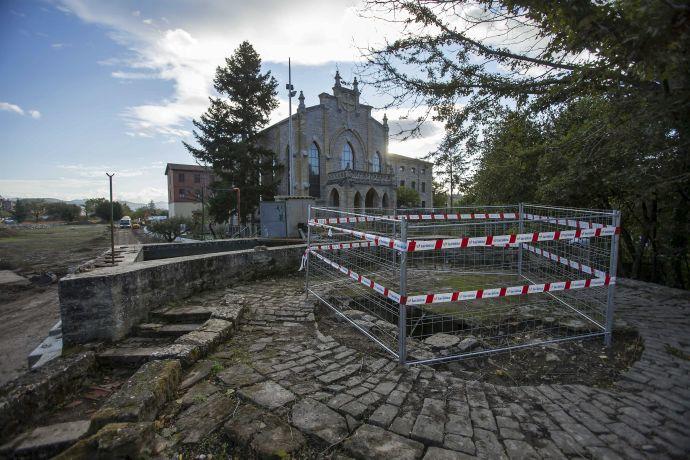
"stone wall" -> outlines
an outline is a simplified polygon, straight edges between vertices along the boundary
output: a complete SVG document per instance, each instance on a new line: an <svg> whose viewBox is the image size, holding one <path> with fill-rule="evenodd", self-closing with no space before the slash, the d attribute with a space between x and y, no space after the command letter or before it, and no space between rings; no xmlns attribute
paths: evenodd
<svg viewBox="0 0 690 460"><path fill-rule="evenodd" d="M299 267L300 259L307 245L291 245L256 250L256 249L137 262L122 266L104 268L81 274L69 275L59 282L59 292L64 345L68 346L96 341L113 341L125 337L134 326L147 318L149 311L174 300L186 297L195 292L220 288L259 277L295 272Z"/></svg>
<svg viewBox="0 0 690 460"><path fill-rule="evenodd" d="M177 243L166 243L148 244L143 246L142 255L142 260L146 261L196 255L251 249L257 246L265 246L270 247L279 246L283 246L287 244L298 244L299 240L292 240L265 238L235 238L229 239L193 242Z"/></svg>

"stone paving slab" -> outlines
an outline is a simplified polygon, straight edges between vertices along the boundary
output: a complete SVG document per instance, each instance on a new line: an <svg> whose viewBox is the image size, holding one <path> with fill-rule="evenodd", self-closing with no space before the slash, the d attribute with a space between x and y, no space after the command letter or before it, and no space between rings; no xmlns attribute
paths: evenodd
<svg viewBox="0 0 690 460"><path fill-rule="evenodd" d="M332 453L334 458L425 458L429 459L466 458L648 458L687 458L690 454L690 362L672 351L690 354L690 294L649 284L622 280L617 287L617 319L640 331L645 347L641 358L610 388L558 384L508 387L470 380L465 373L453 373L424 366L402 367L383 354L364 353L319 331L314 320L314 301L305 299L298 282L278 279L225 290L225 305L240 305L245 309L235 336L220 344L211 359L222 361L227 368L217 375L206 374L201 380L218 388L210 397L237 393L245 402L219 414L210 433L222 433L223 438L248 447L256 455L259 441L279 440L307 459ZM169 407L172 426L192 422L189 413L205 404L197 401L181 412L175 407ZM367 340L353 331L352 340ZM436 347L446 338L436 337Z"/></svg>

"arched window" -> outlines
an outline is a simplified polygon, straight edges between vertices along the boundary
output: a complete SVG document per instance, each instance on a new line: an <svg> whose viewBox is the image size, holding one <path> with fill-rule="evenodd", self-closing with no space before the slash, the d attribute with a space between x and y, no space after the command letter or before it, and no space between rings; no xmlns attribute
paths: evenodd
<svg viewBox="0 0 690 460"><path fill-rule="evenodd" d="M310 146L309 153L309 195L313 197L320 197L320 153L317 145L314 141Z"/></svg>
<svg viewBox="0 0 690 460"><path fill-rule="evenodd" d="M354 156L352 147L349 142L346 142L343 148L341 159L341 165L342 169L354 169Z"/></svg>
<svg viewBox="0 0 690 460"><path fill-rule="evenodd" d="M374 155L372 161L372 171L376 173L380 173L381 171L381 157L379 152L377 150Z"/></svg>

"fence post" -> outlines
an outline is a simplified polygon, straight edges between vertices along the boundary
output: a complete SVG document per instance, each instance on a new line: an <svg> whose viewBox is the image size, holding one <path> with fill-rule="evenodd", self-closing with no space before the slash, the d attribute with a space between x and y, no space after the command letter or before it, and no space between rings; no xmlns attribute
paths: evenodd
<svg viewBox="0 0 690 460"><path fill-rule="evenodd" d="M305 265L306 274L305 275L305 298L309 299L308 298L309 290L309 255L310 255L309 251L311 240L311 227L310 223L311 219L311 205L309 205L308 210L307 229L308 227L307 236L307 245Z"/></svg>
<svg viewBox="0 0 690 460"><path fill-rule="evenodd" d="M524 206L522 202L519 205L519 233L524 233ZM518 243L518 275L522 277L522 272L523 250L522 243Z"/></svg>
<svg viewBox="0 0 690 460"><path fill-rule="evenodd" d="M610 284L607 288L606 325L605 323L605 343L606 347L610 347L612 344L613 318L614 310L614 294L615 284ZM608 273L611 278L615 278L617 271L618 256L619 234L615 232L612 236L611 245L610 264ZM618 228L621 224L621 215L619 210L613 210L613 225Z"/></svg>
<svg viewBox="0 0 690 460"><path fill-rule="evenodd" d="M402 300L407 294L407 288L406 284L407 278L406 262L407 254L406 250L404 251L400 251L400 291L401 301L399 305L399 322L398 326L399 338L399 347L398 351L400 364L405 364L407 359L406 354L406 312L406 305L403 304ZM407 247L407 221L404 219L400 219L400 234L401 240Z"/></svg>

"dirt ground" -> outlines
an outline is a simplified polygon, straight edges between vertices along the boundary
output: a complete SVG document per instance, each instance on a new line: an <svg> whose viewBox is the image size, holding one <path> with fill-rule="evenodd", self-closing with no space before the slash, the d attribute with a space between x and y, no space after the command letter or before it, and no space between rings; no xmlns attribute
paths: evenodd
<svg viewBox="0 0 690 460"><path fill-rule="evenodd" d="M82 263L99 255L109 247L109 228L105 225L43 225L14 226L9 232L0 232L0 268L13 270L18 273L28 276L49 272L53 273L60 277L65 276ZM0 291L0 316L3 320L0 324L0 386L27 371L27 356L47 335L49 330L59 319L59 307L57 282L46 286L33 285L23 290ZM135 244L139 241L130 229L116 230L116 244Z"/></svg>

